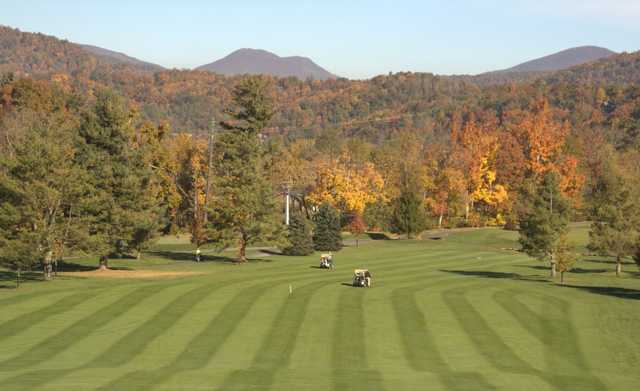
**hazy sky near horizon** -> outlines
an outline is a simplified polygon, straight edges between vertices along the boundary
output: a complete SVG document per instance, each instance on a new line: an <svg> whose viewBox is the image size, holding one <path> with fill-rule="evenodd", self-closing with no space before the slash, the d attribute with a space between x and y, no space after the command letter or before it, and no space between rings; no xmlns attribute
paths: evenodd
<svg viewBox="0 0 640 391"><path fill-rule="evenodd" d="M603 46L615 51L635 51L640 49L640 0L453 0L445 1L425 0L367 1L245 0L223 1L187 0L178 1L158 0L111 0L107 1L73 0L0 0L0 24L31 32L41 32L74 42L96 45L170 68L190 68L214 61L239 48L258 48L271 51L281 56L299 55L309 57L321 66L338 75L351 78L366 78L392 71L431 72L441 74L472 74L505 68L570 47L585 45Z"/></svg>

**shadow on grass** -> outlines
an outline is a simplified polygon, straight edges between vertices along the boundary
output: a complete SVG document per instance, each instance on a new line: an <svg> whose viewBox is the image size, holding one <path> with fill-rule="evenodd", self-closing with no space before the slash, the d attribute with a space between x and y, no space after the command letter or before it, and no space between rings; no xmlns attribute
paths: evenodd
<svg viewBox="0 0 640 391"><path fill-rule="evenodd" d="M147 253L147 254L160 257L171 260L176 261L184 261L195 262L195 258L193 252L164 251L152 251ZM200 257L200 262L211 262L230 263L234 263L234 259L226 256L206 255L202 254Z"/></svg>
<svg viewBox="0 0 640 391"><path fill-rule="evenodd" d="M614 265L616 264L615 260L597 259L585 259L584 262L594 263L605 264ZM635 263L631 261L622 260L621 264L626 265L635 265Z"/></svg>
<svg viewBox="0 0 640 391"><path fill-rule="evenodd" d="M0 289L12 289L16 288L16 281L17 273L13 271L4 270L0 272ZM43 278L42 273L33 271L23 271L21 274L21 284L27 282L37 282L44 281Z"/></svg>
<svg viewBox="0 0 640 391"><path fill-rule="evenodd" d="M282 252L271 249L260 249L259 252L262 253L270 255L284 255Z"/></svg>
<svg viewBox="0 0 640 391"><path fill-rule="evenodd" d="M605 273L614 270L604 269L591 269L577 268L573 268L568 272L570 273L583 274L588 274L592 273L596 274L601 273Z"/></svg>
<svg viewBox="0 0 640 391"><path fill-rule="evenodd" d="M612 270L606 269L593 269L577 268L573 268L568 272L571 273L582 274L586 274L595 273L593 274L605 273ZM551 267L540 265L515 265L516 267L533 269L543 271L549 271Z"/></svg>
<svg viewBox="0 0 640 391"><path fill-rule="evenodd" d="M500 279L508 279L521 281L534 282L548 282L548 280L537 276L524 276L517 273L496 272L488 271L475 271L453 270L439 270L442 272L450 273L465 276L479 277L483 278Z"/></svg>
<svg viewBox="0 0 640 391"><path fill-rule="evenodd" d="M561 287L583 290L595 294L609 296L626 299L636 300L640 300L640 290L627 288L617 287L602 287L586 286L568 285L564 285Z"/></svg>
<svg viewBox="0 0 640 391"><path fill-rule="evenodd" d="M384 233L382 232L367 232L365 235L369 237L372 240L391 240L391 238Z"/></svg>
<svg viewBox="0 0 640 391"><path fill-rule="evenodd" d="M192 252L157 251L152 251L147 253L147 254L175 261L186 262L186 261L195 263L195 259ZM227 256L207 255L202 254L200 258L200 262L212 262L234 264L240 264L235 259ZM274 261L269 259L251 258L247 259L247 263L269 263Z"/></svg>
<svg viewBox="0 0 640 391"><path fill-rule="evenodd" d="M537 265L515 265L516 267L527 268L537 270L544 270L549 271L550 269L550 267L549 266Z"/></svg>

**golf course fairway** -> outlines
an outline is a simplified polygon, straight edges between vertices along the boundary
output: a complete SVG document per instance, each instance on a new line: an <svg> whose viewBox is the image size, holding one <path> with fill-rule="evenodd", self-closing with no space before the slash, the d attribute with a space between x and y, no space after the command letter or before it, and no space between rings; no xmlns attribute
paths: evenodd
<svg viewBox="0 0 640 391"><path fill-rule="evenodd" d="M640 283L637 266L628 260L621 278L616 278L614 264L601 257L583 257L565 277L565 286L549 280L548 266L517 251L517 233L496 229L478 229L418 240L363 240L334 254L336 270L318 269L319 253L304 258L254 252L251 262L238 266L205 252L204 262L192 262L188 244L160 244L140 260L113 260L110 267L146 271L138 278L103 278L79 273L63 274L53 282L29 281L14 290L12 273L2 272L0 295L0 391L27 390L356 390L360 391L403 390L569 390L592 391L640 389ZM374 280L371 288L350 287L354 268L369 268ZM572 237L579 251L585 253L586 227L573 226ZM93 260L77 260L76 270L97 263Z"/></svg>

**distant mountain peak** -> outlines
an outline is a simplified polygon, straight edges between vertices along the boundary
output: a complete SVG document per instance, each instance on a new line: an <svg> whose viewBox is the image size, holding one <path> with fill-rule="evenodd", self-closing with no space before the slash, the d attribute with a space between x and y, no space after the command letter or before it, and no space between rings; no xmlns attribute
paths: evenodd
<svg viewBox="0 0 640 391"><path fill-rule="evenodd" d="M114 51L91 45L85 44L79 44L86 51L98 57L107 63L116 64L126 64L134 66L140 69L155 72L164 70L163 66L143 61L120 52Z"/></svg>
<svg viewBox="0 0 640 391"><path fill-rule="evenodd" d="M201 66L195 69L209 71L225 75L262 74L270 75L280 77L296 77L303 80L309 78L319 80L325 80L337 77L316 64L310 58L299 56L281 57L276 54L262 49L243 48L235 51L223 58L212 63Z"/></svg>
<svg viewBox="0 0 640 391"><path fill-rule="evenodd" d="M616 54L616 53L606 48L595 46L580 46L560 51L553 54L522 63L513 67L496 72L504 73L525 72L544 72L564 70L564 69L609 57Z"/></svg>

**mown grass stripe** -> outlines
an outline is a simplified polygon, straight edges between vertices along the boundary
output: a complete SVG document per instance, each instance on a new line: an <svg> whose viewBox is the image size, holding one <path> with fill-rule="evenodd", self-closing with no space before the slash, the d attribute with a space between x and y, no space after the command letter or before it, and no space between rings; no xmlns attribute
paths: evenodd
<svg viewBox="0 0 640 391"><path fill-rule="evenodd" d="M517 374L537 376L554 388L565 390L591 390L598 391L606 389L600 382L569 375L541 371L533 367L519 357L504 341L500 336L466 298L465 295L472 287L464 288L453 288L443 292L442 296L445 303L457 319L461 327L470 338L479 353L485 357L494 367L503 372Z"/></svg>
<svg viewBox="0 0 640 391"><path fill-rule="evenodd" d="M0 325L0 341L20 333L45 321L50 317L66 313L82 303L98 295L99 291L91 291L87 292L82 292L66 296L52 303L47 307L30 312L8 321ZM5 370L1 365L0 371Z"/></svg>
<svg viewBox="0 0 640 391"><path fill-rule="evenodd" d="M414 292L423 288L418 287L414 289L407 288L394 290L391 295L392 305L395 313L395 317L403 344L403 349L406 360L413 369L420 372L429 372L435 374L442 385L448 390L464 391L472 389L491 390L497 389L481 374L474 372L465 372L453 371L445 361L436 343L435 337L429 328L428 323L416 300Z"/></svg>
<svg viewBox="0 0 640 391"><path fill-rule="evenodd" d="M164 383L181 372L204 368L233 332L240 321L245 318L260 296L264 294L265 290L273 288L279 283L284 283L287 279L282 279L254 285L242 290L230 300L199 334L193 337L183 351L169 364L157 370L150 371L146 370L136 371L124 375L101 388L105 390L117 389L133 384L139 389L150 389L159 384Z"/></svg>
<svg viewBox="0 0 640 391"><path fill-rule="evenodd" d="M367 290L353 289L346 289L341 293L334 324L334 331L332 341L332 378L334 391L345 391L352 390L356 382L358 387L365 390L378 391L384 390L382 375L379 371L370 369L367 364L366 339L365 341L364 296Z"/></svg>
<svg viewBox="0 0 640 391"><path fill-rule="evenodd" d="M522 293L514 290L496 292L493 296L494 300L517 321L520 326L543 344L548 371L562 375L565 382L574 384L576 377L584 378L598 389L602 389L602 383L596 376L592 375L580 346L577 331L573 325L567 317L570 312L570 304L566 300L542 293L529 293L529 297L533 297L541 300L542 313L535 312L529 306L517 299ZM576 372L575 376L564 375ZM583 383L579 379L578 384Z"/></svg>
<svg viewBox="0 0 640 391"><path fill-rule="evenodd" d="M199 286L184 293L164 306L151 317L131 331L91 361L80 366L63 370L43 370L30 372L16 376L0 383L0 385L10 387L19 387L23 384L28 384L29 388L15 388L29 390L46 383L54 375L58 378L65 376L82 369L112 368L124 365L141 353L143 349L167 329L178 321L180 316L188 311L191 307L204 298L207 292L211 292L219 287L214 285ZM167 315L167 320L163 319Z"/></svg>
<svg viewBox="0 0 640 391"><path fill-rule="evenodd" d="M104 368L122 367L132 360L139 354L151 343L173 326L187 312L197 303L202 300L205 296L217 287L210 285L204 286L199 286L184 293L162 307L152 316L119 340L108 349L95 358L85 366L87 367Z"/></svg>
<svg viewBox="0 0 640 391"><path fill-rule="evenodd" d="M232 372L224 381L219 390L226 391L245 390L249 388L255 389L256 387L267 390L272 388L278 369L287 367L292 352L297 341L297 336L305 316L308 303L320 287L328 285L328 281L317 281L296 288L294 294L288 297L279 310L263 343L258 350L250 368Z"/></svg>
<svg viewBox="0 0 640 391"><path fill-rule="evenodd" d="M96 328L107 323L123 314L140 301L155 294L168 286L154 285L144 286L133 291L128 291L121 293L122 297L118 298L116 301L99 308L93 313L88 316L77 321L55 334L15 357L10 358L0 364L0 367L16 369L20 367L29 367L50 358L67 350L94 332Z"/></svg>

